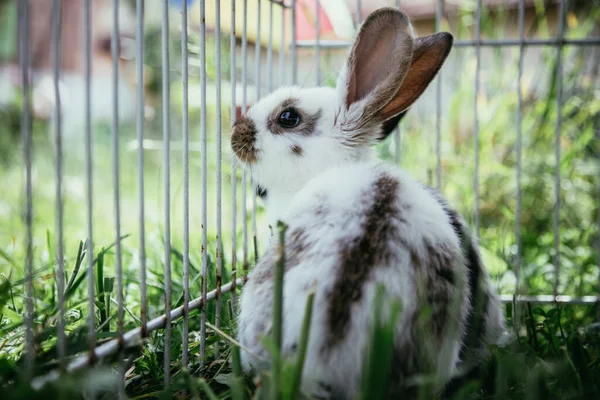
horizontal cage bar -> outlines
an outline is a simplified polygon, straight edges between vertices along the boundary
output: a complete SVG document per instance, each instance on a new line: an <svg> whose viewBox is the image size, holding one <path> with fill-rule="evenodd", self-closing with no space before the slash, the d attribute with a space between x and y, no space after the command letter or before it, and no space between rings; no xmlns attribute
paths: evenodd
<svg viewBox="0 0 600 400"><path fill-rule="evenodd" d="M111 340L95 348L93 352L95 361L103 359L116 353L122 349L136 345L142 337L142 326L124 333L122 340L116 339ZM174 321L184 315L184 305L172 309L169 315L164 314L147 322L147 333L166 327L167 321ZM90 358L86 353L70 362L66 367L66 372L71 373L77 372L90 365ZM60 374L59 370L54 370L46 375L33 379L32 386L36 389L40 389L46 384L59 378ZM242 285L242 278L236 278L234 283L233 281L221 286L220 294L228 293L236 285ZM200 308L205 302L203 297L199 297L189 302L188 309L189 311ZM217 298L217 289L206 293L206 302L211 301Z"/></svg>
<svg viewBox="0 0 600 400"><path fill-rule="evenodd" d="M600 37L591 37L593 38L573 39L527 39L522 41L518 39L493 39L471 40L455 40L453 45L457 47L473 47L478 46L495 47L530 46L600 46ZM318 46L323 49L338 49L349 48L353 42L348 41L330 40L319 40ZM317 40L300 40L295 43L297 48L312 48L317 47Z"/></svg>

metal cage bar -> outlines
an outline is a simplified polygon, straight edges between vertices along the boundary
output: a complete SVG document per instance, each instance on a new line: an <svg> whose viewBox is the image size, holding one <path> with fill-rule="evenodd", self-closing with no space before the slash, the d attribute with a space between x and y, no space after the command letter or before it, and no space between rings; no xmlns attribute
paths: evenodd
<svg viewBox="0 0 600 400"><path fill-rule="evenodd" d="M399 125L395 127L393 135L394 147L394 161L396 165L400 164L401 158L401 131L400 124L397 124ZM396 8L400 8L400 0L394 0L394 4Z"/></svg>
<svg viewBox="0 0 600 400"><path fill-rule="evenodd" d="M525 39L522 43L517 39L494 39L456 40L452 43L454 47L473 47L477 45L484 47L518 47L522 45L528 47L543 46L556 46L560 47L569 46L596 46L600 45L600 37L588 37L590 38L576 39ZM341 49L350 47L353 42L342 40L321 40L319 46L323 49ZM316 40L300 40L295 43L295 48L310 48L316 46Z"/></svg>
<svg viewBox="0 0 600 400"><path fill-rule="evenodd" d="M292 0L292 20L291 27L292 31L291 36L291 53L292 75L292 84L297 84L298 80L298 70L297 51L298 47L297 34L297 29L296 6L296 0Z"/></svg>
<svg viewBox="0 0 600 400"><path fill-rule="evenodd" d="M261 97L261 80L262 82L261 70L261 1L258 1L257 6L257 12L255 48L255 83L256 97L255 102L258 102ZM252 218L251 222L252 226L252 232L254 260L255 264L258 260L258 255L259 251L258 249L257 224L257 194L255 188L254 178L251 175L250 180L250 186L252 202Z"/></svg>
<svg viewBox="0 0 600 400"><path fill-rule="evenodd" d="M442 75L443 70L440 70L437 75L436 80L436 126L435 130L436 134L436 188L440 191L442 186L441 177L442 173L441 168L441 114L442 110L441 101ZM435 31L440 33L442 20L443 6L443 0L438 0L436 4Z"/></svg>
<svg viewBox="0 0 600 400"><path fill-rule="evenodd" d="M559 247L560 235L559 231L560 221L560 146L562 115L562 100L563 90L562 86L563 52L563 46L558 46L557 51L556 78L556 102L557 112L555 132L555 177L555 191L553 220L554 246L554 252L553 259L555 278L553 284L553 294L557 297L560 280L560 251ZM557 41L562 41L564 33L565 7L566 0L562 0L559 5Z"/></svg>
<svg viewBox="0 0 600 400"><path fill-rule="evenodd" d="M53 80L55 101L54 112L54 128L56 175L55 193L56 199L56 213L55 217L56 221L56 258L57 266L56 270L57 294L57 305L58 311L56 328L57 332L57 351L59 367L62 370L64 366L64 359L66 355L65 318L64 300L65 284L63 226L64 220L63 213L64 209L63 204L63 147L62 124L62 109L60 90L61 46L62 20L61 16L62 0L53 0L52 5L52 19L54 23L52 24L53 60Z"/></svg>
<svg viewBox="0 0 600 400"><path fill-rule="evenodd" d="M245 168L242 168L242 180L241 184L242 198L241 200L242 204L242 226L243 274L245 280L248 270L248 225L247 221L248 217L247 202L247 172ZM247 98L247 47L248 43L247 36L247 0L243 0L243 16L242 39L242 109L242 113L246 113L248 105Z"/></svg>
<svg viewBox="0 0 600 400"><path fill-rule="evenodd" d="M137 181L138 191L139 239L140 290L140 316L142 327L142 336L146 337L147 311L147 293L146 282L147 278L146 269L145 207L144 198L145 191L144 186L144 103L144 66L143 62L144 58L144 30L145 8L145 0L136 0L136 73L137 77L136 94L138 104L136 116L136 135L138 147Z"/></svg>
<svg viewBox="0 0 600 400"><path fill-rule="evenodd" d="M236 291L237 265L237 183L236 158L232 153L231 160L231 211L232 215L231 220L231 274L233 287L231 292L232 296L232 308L235 312L237 303ZM237 114L236 83L237 85L236 68L236 1L231 1L231 22L230 45L230 56L231 104L230 119L231 121L230 128L232 128L236 118Z"/></svg>
<svg viewBox="0 0 600 400"><path fill-rule="evenodd" d="M321 29L320 20L320 0L315 0L315 25L316 37L314 53L315 55L315 74L316 86L319 86L321 83L321 76L320 59L321 55L320 50L320 27Z"/></svg>
<svg viewBox="0 0 600 400"><path fill-rule="evenodd" d="M523 105L522 90L523 63L524 59L524 47L522 43L519 49L517 87L517 103L516 122L517 135L516 142L516 199L515 222L515 233L516 251L514 269L516 278L515 293L515 299L519 296L520 291L521 273L521 218L522 196L522 109ZM524 42L524 0L519 0L518 19L518 29L520 42ZM520 320L520 308L517 304L514 311L514 330L518 331Z"/></svg>
<svg viewBox="0 0 600 400"><path fill-rule="evenodd" d="M475 237L480 238L480 217L479 210L480 206L479 191L479 112L478 108L480 85L481 53L480 45L481 35L481 0L477 0L475 15L475 35L476 39L475 52L476 65L475 70L474 109L474 165L474 178L473 176L475 213L474 229Z"/></svg>
<svg viewBox="0 0 600 400"><path fill-rule="evenodd" d="M33 377L35 364L34 333L34 314L33 255L33 199L32 176L32 153L31 98L31 90L29 32L30 27L29 2L21 0L18 4L19 22L19 44L21 83L23 90L23 103L21 119L21 139L23 146L23 158L25 177L23 211L24 221L26 229L25 236L26 255L25 266L26 315L25 320L26 331L25 350L25 372L27 377Z"/></svg>
<svg viewBox="0 0 600 400"><path fill-rule="evenodd" d="M189 312L189 249L190 245L189 232L189 117L188 113L189 105L188 59L188 11L187 2L183 1L181 7L182 7L181 18L182 26L181 30L182 84L182 130L183 152L183 260L183 318L182 341L182 367L188 368L188 346L189 324L188 320ZM216 291L220 290L219 286Z"/></svg>
<svg viewBox="0 0 600 400"><path fill-rule="evenodd" d="M215 50L216 85L215 100L217 105L216 110L216 188L217 194L216 225L216 244L217 246L215 259L216 263L216 286L217 294L215 316L215 326L220 329L221 323L221 318L222 300L220 295L222 276L222 178L222 147L221 104L221 29L220 21L221 17L221 11L220 2L215 2Z"/></svg>
<svg viewBox="0 0 600 400"><path fill-rule="evenodd" d="M91 363L95 362L95 349L96 345L95 328L95 300L93 248L93 182L92 178L93 174L92 129L91 94L91 23L90 0L85 0L83 3L84 68L85 88L85 151L86 155L85 160L87 220L87 232L88 236L86 249L88 262L87 273L88 319L87 323L88 333L89 350L88 361Z"/></svg>
<svg viewBox="0 0 600 400"><path fill-rule="evenodd" d="M170 211L171 207L170 194L170 143L171 139L170 122L170 61L169 30L168 5L168 1L164 0L162 6L162 21L161 25L162 41L162 119L163 141L163 175L164 195L163 199L164 215L164 267L165 279L164 283L165 287L165 313L167 317L165 322L164 351L164 379L165 387L169 386L171 377L170 373L171 363L171 351L172 333L170 316L172 296L171 288L172 284L171 267L171 226Z"/></svg>
<svg viewBox="0 0 600 400"><path fill-rule="evenodd" d="M282 8L281 13L282 14L280 30L280 36L279 61L279 83L281 87L286 83L285 64L285 39L286 29L285 19L286 13L285 8Z"/></svg>
<svg viewBox="0 0 600 400"><path fill-rule="evenodd" d="M273 20L274 4L271 0L269 3L269 26L268 24L269 32L267 50L267 80L268 84L267 88L269 93L273 90L273 37L272 39L273 33Z"/></svg>
<svg viewBox="0 0 600 400"><path fill-rule="evenodd" d="M205 41L206 35L206 19L205 0L200 0L200 60L201 98L200 133L201 137L202 161L201 159L202 204L202 245L201 249L202 255L202 298L205 304L207 293L208 260L207 239L208 234L207 227L207 142L207 126L206 122L207 114L206 102L207 98L206 84L207 80L206 67L206 45ZM200 329L201 335L200 356L201 362L204 362L206 349L206 319L207 321L206 307L202 307L201 312L201 324Z"/></svg>
<svg viewBox="0 0 600 400"><path fill-rule="evenodd" d="M119 126L119 70L120 48L119 15L119 0L113 0L113 25L111 43L111 50L113 66L112 97L112 127L113 163L113 178L114 190L113 192L114 200L115 244L115 255L118 309L117 316L117 339L119 343L118 355L119 365L119 378L118 394L120 398L124 397L124 367L123 338L124 332L123 289L123 277L121 239L121 219L120 186L119 135L120 131Z"/></svg>

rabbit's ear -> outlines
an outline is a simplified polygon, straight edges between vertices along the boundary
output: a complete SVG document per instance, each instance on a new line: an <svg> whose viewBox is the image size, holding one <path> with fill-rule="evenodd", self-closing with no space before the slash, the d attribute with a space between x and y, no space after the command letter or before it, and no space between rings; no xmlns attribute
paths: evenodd
<svg viewBox="0 0 600 400"><path fill-rule="evenodd" d="M384 120L382 124L382 132L379 139L384 140L389 136L406 114L408 108L416 101L436 75L446 59L452 46L453 38L449 33L442 32L436 34L416 39L413 48L413 54L411 64L399 89L393 98L391 102L387 104L381 112L381 116Z"/></svg>
<svg viewBox="0 0 600 400"><path fill-rule="evenodd" d="M353 142L365 140L364 135L374 131L374 127L383 125L383 137L390 133L401 118L399 114L408 109L423 92L437 73L448 55L454 39L449 33L439 33L414 40L412 27L406 15L398 9L390 8L382 8L372 13L364 22L355 41L343 71L338 81L337 87L342 99L344 115L340 120L344 130L351 133Z"/></svg>
<svg viewBox="0 0 600 400"><path fill-rule="evenodd" d="M434 34L416 39L414 43L412 59L410 67L397 91L391 100L381 109L379 117L385 121L392 118L407 109L417 100L437 74L447 57L451 49L453 42L453 37L450 33L444 32Z"/></svg>
<svg viewBox="0 0 600 400"><path fill-rule="evenodd" d="M337 86L346 110L346 114L343 123L352 125L356 124L359 129L369 123L393 98L401 84L409 68L413 50L413 36L412 27L406 15L398 9L388 8L381 8L369 15L362 25L351 50L344 70L338 81ZM346 127L351 129L355 127Z"/></svg>
<svg viewBox="0 0 600 400"><path fill-rule="evenodd" d="M385 140L393 131L398 125L404 117L408 110L406 110L387 120L383 122L382 127L382 131L380 136L379 139L381 141Z"/></svg>

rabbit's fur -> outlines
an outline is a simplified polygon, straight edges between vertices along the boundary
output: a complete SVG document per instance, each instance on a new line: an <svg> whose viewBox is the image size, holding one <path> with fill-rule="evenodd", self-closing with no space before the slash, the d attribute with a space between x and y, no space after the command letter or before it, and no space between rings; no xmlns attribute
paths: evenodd
<svg viewBox="0 0 600 400"><path fill-rule="evenodd" d="M352 398L357 392L373 322L374 293L378 285L383 285L388 300L399 299L403 310L395 329L389 396L410 395L410 377L420 373L437 372L439 388L464 368L469 368L485 354L485 342L497 343L504 328L502 308L466 224L439 193L416 181L399 168L378 161L371 146L386 136L411 104L420 96L446 59L452 45L452 36L444 32L415 40L407 16L397 9L385 8L373 12L364 22L335 88L281 88L262 99L235 123L230 144L238 159L249 169L266 206L269 222L274 228L279 219L289 226L285 238L285 268L283 312L283 354L287 357L296 353L308 294L316 291L302 387L307 395L332 398ZM244 369L249 372L268 367L268 354L260 338L271 333L274 265L279 257L276 234L250 275L241 295L238 331ZM430 309L429 319L419 319L425 309ZM285 125L290 117L297 125Z"/></svg>

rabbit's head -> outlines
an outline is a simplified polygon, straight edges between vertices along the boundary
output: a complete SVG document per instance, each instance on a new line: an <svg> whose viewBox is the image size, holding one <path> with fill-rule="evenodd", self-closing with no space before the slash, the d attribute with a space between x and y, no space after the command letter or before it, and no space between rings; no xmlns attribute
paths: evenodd
<svg viewBox="0 0 600 400"><path fill-rule="evenodd" d="M326 169L346 163L352 163L370 159L373 153L372 145L385 138L393 129L405 112L423 92L435 76L449 54L453 41L452 35L444 32L414 39L412 26L404 13L395 8L381 8L372 13L363 23L351 49L344 67L340 74L335 88L319 87L313 88L283 87L267 95L250 108L234 125L231 140L232 149L240 161L250 169L260 195L266 195L267 201L273 196L285 197L296 192L311 178Z"/></svg>

